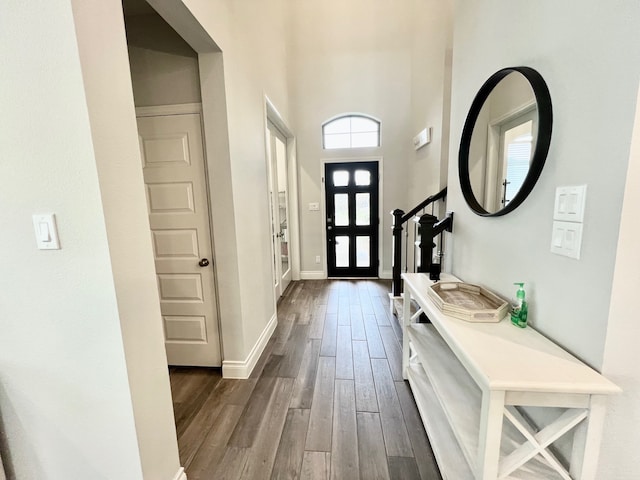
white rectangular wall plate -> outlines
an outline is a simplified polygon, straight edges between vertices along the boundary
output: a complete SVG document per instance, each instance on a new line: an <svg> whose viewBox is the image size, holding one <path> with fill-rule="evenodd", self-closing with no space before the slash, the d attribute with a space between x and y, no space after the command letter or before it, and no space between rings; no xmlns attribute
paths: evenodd
<svg viewBox="0 0 640 480"><path fill-rule="evenodd" d="M571 186L557 187L556 192L554 210L554 220L574 222L583 222L586 199L586 195L587 185Z"/></svg>
<svg viewBox="0 0 640 480"><path fill-rule="evenodd" d="M415 150L417 150L431 141L431 127L428 127L419 132L413 139L413 143Z"/></svg>
<svg viewBox="0 0 640 480"><path fill-rule="evenodd" d="M308 207L309 211L319 211L320 207L320 206L318 202L312 202L308 204Z"/></svg>
<svg viewBox="0 0 640 480"><path fill-rule="evenodd" d="M583 223L572 222L554 221L553 225L551 245L551 252L556 254L565 256L576 259L580 259L580 255L583 227Z"/></svg>
<svg viewBox="0 0 640 480"><path fill-rule="evenodd" d="M60 249L60 245L59 240L55 218L55 214L35 214L32 216L38 249L45 250L56 249Z"/></svg>

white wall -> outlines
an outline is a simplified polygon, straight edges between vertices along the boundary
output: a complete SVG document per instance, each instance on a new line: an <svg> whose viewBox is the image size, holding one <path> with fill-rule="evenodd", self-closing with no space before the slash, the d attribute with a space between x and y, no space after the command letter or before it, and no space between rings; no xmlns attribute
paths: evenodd
<svg viewBox="0 0 640 480"><path fill-rule="evenodd" d="M212 188L212 211L214 226L214 244L217 256L231 275L221 275L218 263L218 286L220 293L221 321L225 362L244 362L275 312L272 269L271 240L267 186L267 167L265 143L265 94L269 97L286 121L289 115L285 37L288 19L284 0L239 2L186 0L181 4L165 0L154 0L150 2L169 24L199 53L205 121L213 119L206 128L210 175L216 176L216 162L221 161L220 170L225 177L214 179L214 183L228 181L223 187L225 204L216 203L217 190ZM223 98L213 99L208 90L210 85L221 86L220 75L224 75ZM199 48L203 35L214 40L217 49ZM237 278L238 288L230 288L231 299L222 293L230 281L232 286ZM190 22L194 19L202 28L202 32L194 32ZM223 131L212 131L213 124L221 126ZM220 113L226 113L226 121L221 121ZM234 300L234 309L227 304ZM219 255L230 250L231 255ZM219 223L222 216L227 222Z"/></svg>
<svg viewBox="0 0 640 480"><path fill-rule="evenodd" d="M456 213L454 233L450 238L454 245L453 272L467 281L482 283L508 297L514 294L513 282L525 281L530 303L530 322L544 333L596 368L602 364L620 213L640 63L640 45L637 41L636 27L640 18L640 6L634 2L626 2L613 7L594 0L580 3L579 9L574 2L509 2L494 0L481 3L458 2L455 15L453 81L451 164L449 170L449 208ZM527 200L517 210L503 217L483 218L471 213L460 192L457 164L459 138L468 109L478 89L490 75L502 67L526 64L538 70L547 82L553 103L554 121L550 152L539 182ZM550 247L554 196L556 186L588 184L588 191L581 259L575 260L550 254Z"/></svg>
<svg viewBox="0 0 640 480"><path fill-rule="evenodd" d="M412 137L426 125L435 126L435 136L440 139L442 115L442 80L444 65L442 16L444 8L435 6L435 2L397 3L361 0L346 2L332 0L324 2L292 2L291 57L290 79L292 96L291 109L298 141L298 156L300 172L301 271L317 275L325 266L323 236L324 220L321 213L307 210L308 202L322 202L324 192L321 180L323 159L352 159L382 157L382 207L380 212L382 253L380 273L389 275L391 268L391 217L388 213L395 208L410 208L406 185L411 184L412 197L425 197L438 190L439 159L438 139L417 157L412 145ZM356 151L322 149L321 124L333 116L351 112L368 114L381 120L381 147ZM413 38L414 26L423 22L422 26L434 29L434 43L432 47ZM410 161L423 162L424 181L413 183L409 169ZM412 84L423 78L430 79L417 96L419 105L415 107L412 102ZM412 68L417 56L425 53L425 58L418 60L420 68L414 76ZM322 257L322 265L314 263L317 255Z"/></svg>
<svg viewBox="0 0 640 480"><path fill-rule="evenodd" d="M132 239L131 259L123 253L122 230L107 238L107 228L130 226L129 220L144 221L144 216L124 215L125 223L113 222L102 202L115 194L114 184L101 177L96 164L114 158L105 146L109 140L122 140L117 129L112 139L95 118L95 90L86 92L84 83L98 63L127 65L122 20L112 16L120 2L110 2L103 17L96 16L115 37L121 36L122 47L103 50L92 65L79 57L76 28L84 42L92 36L81 23L84 12L72 11L71 1L8 2L2 4L0 15L0 53L5 67L0 71L0 158L0 203L3 207L0 247L5 254L0 257L2 308L0 346L0 416L2 420L2 454L9 479L142 479L145 472L153 472L155 479L172 479L178 470L177 445L165 442L163 426L171 425L173 417L161 408L167 397L147 400L145 416L159 422L158 445L150 447L140 427L148 424L140 409L143 403L138 381L146 382L150 395L158 385L167 387L167 374L150 369L144 360L132 369L130 344L123 342L122 335L150 322L148 316L138 317L135 302L145 311L154 295L147 273L151 258L136 259L138 241ZM42 212L56 212L62 249L55 251L36 250L31 214ZM122 155L137 155L135 133L131 130ZM148 470L149 455L152 450L162 451L157 467ZM121 88L123 78L116 74L102 81ZM130 123L134 121L130 86L127 103ZM125 199L134 192L126 186L119 192ZM144 354L158 353L152 345ZM92 35L104 33L97 27ZM140 288L140 296L130 294ZM147 234L140 241L149 243ZM116 111L124 105L117 101Z"/></svg>
<svg viewBox="0 0 640 480"><path fill-rule="evenodd" d="M284 0L233 2L232 13L228 19L233 29L233 37L223 44L231 162L235 216L241 291L242 310L244 325L245 355L248 355L269 320L275 313L272 266L271 237L268 196L268 174L266 152L265 94L271 99L285 119L289 119L289 113L285 35L287 27Z"/></svg>
<svg viewBox="0 0 640 480"><path fill-rule="evenodd" d="M611 399L603 438L600 471L597 478L604 479L629 480L637 478L640 471L640 458L637 454L637 446L640 441L640 371L637 366L637 340L640 336L640 327L636 305L634 300L640 287L640 274L638 268L640 264L640 188L640 90L639 90L628 171L622 208L621 224L613 282L612 293L602 373L623 389L623 395Z"/></svg>
<svg viewBox="0 0 640 480"><path fill-rule="evenodd" d="M464 280L483 284L507 297L513 297L515 281L525 281L530 303L529 319L536 328L597 369L603 369L604 355L623 194L640 68L640 45L637 41L636 25L640 19L640 5L630 2L616 5L616 9L595 0L581 3L544 1L535 3L492 0L479 5L468 2L456 2L454 41L451 162L449 170L449 208L455 211L454 233L448 238L453 244L452 271ZM542 175L530 196L517 210L503 217L483 218L471 213L460 192L457 166L458 144L468 109L478 89L491 74L505 66L528 65L538 70L547 82L553 103L554 123L550 150ZM554 197L556 186L588 184L581 260L575 260L550 254L550 244ZM628 461L623 453L609 456L601 465L603 473ZM629 400L638 402L633 393ZM612 435L623 433L614 429Z"/></svg>
<svg viewBox="0 0 640 480"><path fill-rule="evenodd" d="M135 103L137 107L144 106L195 103L201 102L198 61L197 53L157 14L137 15L126 18L126 28L129 58Z"/></svg>
<svg viewBox="0 0 640 480"><path fill-rule="evenodd" d="M184 5L220 49L224 72L230 177L240 292L239 307L241 320L225 328L225 317L221 315L225 358L239 362L247 356L275 309L271 288L272 281L264 129L264 95L268 96L297 136L301 206L320 199L320 160L325 154L320 147L320 124L330 116L347 111L357 111L371 114L383 120L383 147L364 154L384 157L383 181L385 186L382 214L384 241L390 241L390 216L384 213L398 207L407 208L407 159L416 156L410 140L418 130L411 123L412 108L411 97L413 51L418 50L432 57L419 72L435 84L417 96L429 113L417 113L415 124L429 123L438 137L442 120L443 46L448 40L448 31L440 21L447 12L433 1L431 13L421 1L401 9L386 2L350 2L344 16L335 17L335 7L344 10L344 3L317 4L272 0L265 2L184 1ZM314 257L322 252L320 216L301 207L302 271L318 270ZM414 11L421 11L422 19L440 33L432 48L413 35ZM186 32L180 31L180 22L172 22L169 15L174 7L168 1L154 0L152 4L187 41ZM422 163L439 175L438 161L441 152L433 147L433 154ZM381 271L390 271L390 246L386 243ZM200 55L202 86L209 78ZM228 248L229 238L216 243L216 251ZM366 18L358 29L353 28L353 18ZM219 288L224 289L225 276L219 276ZM422 198L435 191L425 186ZM214 236L217 226L214 199ZM238 335L242 335L243 343L238 344Z"/></svg>
<svg viewBox="0 0 640 480"><path fill-rule="evenodd" d="M122 8L119 0L73 0L73 9L94 151L97 167L114 283L122 334L142 472L145 479L174 479L180 468L159 300L148 218L131 83L129 72Z"/></svg>
<svg viewBox="0 0 640 480"><path fill-rule="evenodd" d="M453 1L413 0L412 23L411 102L411 122L409 134L413 136L426 127L431 127L432 137L431 143L417 151L412 150L408 157L408 165L410 174L406 175L408 194L406 208L412 208L430 195L435 194L447 185L446 174L448 165L450 84L451 67L450 58L452 43L452 19ZM444 182L440 179L444 169Z"/></svg>

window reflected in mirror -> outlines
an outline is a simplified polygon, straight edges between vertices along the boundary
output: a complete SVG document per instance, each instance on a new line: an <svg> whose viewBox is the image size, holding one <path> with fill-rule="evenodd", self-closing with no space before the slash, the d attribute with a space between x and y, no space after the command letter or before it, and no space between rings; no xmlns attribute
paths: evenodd
<svg viewBox="0 0 640 480"><path fill-rule="evenodd" d="M501 129L500 139L501 151L501 164L503 172L498 178L504 178L502 182L502 196L499 207L508 205L509 203L521 188L528 172L531 160L533 133L533 120L528 120L513 127Z"/></svg>
<svg viewBox="0 0 640 480"><path fill-rule="evenodd" d="M480 206L490 213L495 213L508 205L522 187L529 171L538 128L538 112L534 93L528 80L520 72L512 72L501 80L491 92L481 108L473 130L469 152L469 174L472 191Z"/></svg>

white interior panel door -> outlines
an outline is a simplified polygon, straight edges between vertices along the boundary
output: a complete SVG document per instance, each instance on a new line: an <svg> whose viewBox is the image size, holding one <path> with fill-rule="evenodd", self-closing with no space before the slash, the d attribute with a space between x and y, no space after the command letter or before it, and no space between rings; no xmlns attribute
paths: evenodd
<svg viewBox="0 0 640 480"><path fill-rule="evenodd" d="M149 216L168 361L169 365L221 366L221 357L215 291L211 237L201 124L199 114L138 117L138 128Z"/></svg>

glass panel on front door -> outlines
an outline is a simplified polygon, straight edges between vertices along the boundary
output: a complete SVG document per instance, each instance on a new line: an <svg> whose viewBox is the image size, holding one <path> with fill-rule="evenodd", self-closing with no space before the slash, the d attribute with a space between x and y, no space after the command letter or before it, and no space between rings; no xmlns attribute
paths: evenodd
<svg viewBox="0 0 640 480"><path fill-rule="evenodd" d="M369 171L365 170L356 170L355 173L355 184L359 186L361 186L370 185L371 181L371 174Z"/></svg>
<svg viewBox="0 0 640 480"><path fill-rule="evenodd" d="M370 225L370 193L355 193L356 213L356 225L362 226L366 226Z"/></svg>
<svg viewBox="0 0 640 480"><path fill-rule="evenodd" d="M347 163L325 163L325 183L327 212L326 219L327 261L328 276L333 277L378 277L378 230L379 226L378 213L378 189L379 183L378 162L349 162Z"/></svg>
<svg viewBox="0 0 640 480"><path fill-rule="evenodd" d="M334 226L349 226L348 203L348 194L335 194L334 197L335 212L334 221Z"/></svg>
<svg viewBox="0 0 640 480"><path fill-rule="evenodd" d="M357 236L356 239L356 267L370 267L370 238L367 236Z"/></svg>
<svg viewBox="0 0 640 480"><path fill-rule="evenodd" d="M338 171L334 171L332 176L333 180L333 185L336 186L347 186L349 182L349 171L340 170Z"/></svg>
<svg viewBox="0 0 640 480"><path fill-rule="evenodd" d="M334 244L335 244L335 261L337 267L349 267L349 236L336 236Z"/></svg>

